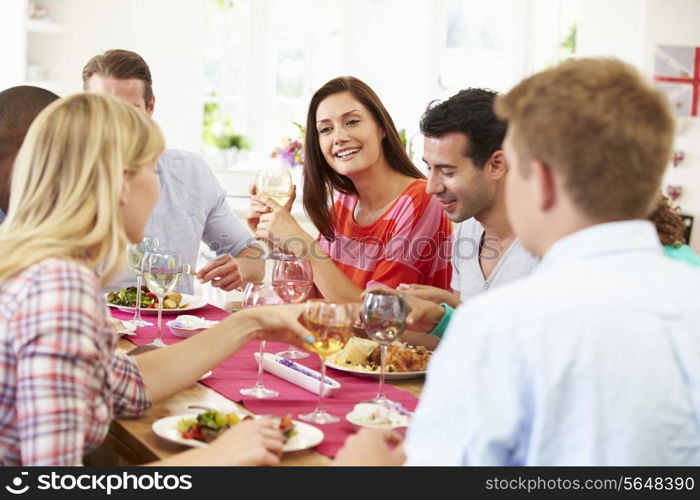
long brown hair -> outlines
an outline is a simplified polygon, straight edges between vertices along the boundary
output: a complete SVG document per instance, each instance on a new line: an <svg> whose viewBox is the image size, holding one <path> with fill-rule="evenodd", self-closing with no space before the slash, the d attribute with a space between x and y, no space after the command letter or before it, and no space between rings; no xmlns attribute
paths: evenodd
<svg viewBox="0 0 700 500"><path fill-rule="evenodd" d="M346 76L332 79L324 85L312 96L308 110L304 150L304 174L303 203L305 211L322 236L330 240L335 239L335 227L338 219L333 209L333 190L347 194L358 194L351 179L334 171L327 163L320 148L318 133L316 126L316 115L318 107L323 100L332 95L343 92L348 92L370 111L379 128L385 132L382 144L383 153L390 167L394 170L413 178L420 179L425 177L413 164L406 153L393 120L376 94L368 85L354 77Z"/></svg>
<svg viewBox="0 0 700 500"><path fill-rule="evenodd" d="M686 228L685 224L681 216L674 211L678 208L671 206L668 198L660 194L656 207L649 217L649 220L654 223L661 243L665 246L671 246L678 247L687 243L684 236Z"/></svg>

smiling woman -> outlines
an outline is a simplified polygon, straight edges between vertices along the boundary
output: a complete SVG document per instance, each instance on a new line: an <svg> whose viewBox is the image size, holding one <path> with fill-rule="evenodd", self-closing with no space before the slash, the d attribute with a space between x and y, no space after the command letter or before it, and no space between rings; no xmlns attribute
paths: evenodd
<svg viewBox="0 0 700 500"><path fill-rule="evenodd" d="M253 196L253 209L247 221L258 237L265 238L293 253L309 258L313 267L315 284L322 295L333 300L358 300L365 287L372 281L394 286L403 283L420 283L447 289L450 278L450 241L451 227L438 202L425 192L426 183L424 177L407 156L392 118L374 91L355 77L338 77L323 85L312 97L308 110L305 147L303 204L306 212L320 234L317 243L289 214L287 207ZM301 241L301 246L290 244Z"/></svg>

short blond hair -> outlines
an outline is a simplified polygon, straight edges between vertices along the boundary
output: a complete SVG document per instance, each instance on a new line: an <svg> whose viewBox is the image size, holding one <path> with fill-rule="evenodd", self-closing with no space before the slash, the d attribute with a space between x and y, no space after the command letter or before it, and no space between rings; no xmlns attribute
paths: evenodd
<svg viewBox="0 0 700 500"><path fill-rule="evenodd" d="M656 198L664 171L671 153L674 130L673 115L667 98L645 81L634 67L615 59L601 58L573 60L525 79L504 96L498 98L495 105L497 114L508 121L521 166L521 174L529 175L528 162L533 159L541 161L563 177L566 189L576 207L587 216L600 221L625 220L647 217Z"/></svg>
<svg viewBox="0 0 700 500"><path fill-rule="evenodd" d="M127 239L119 205L125 171L136 172L141 167L154 164L164 148L164 140L159 129L146 113L111 96L84 93L55 101L39 114L30 127L16 160L11 187L10 204L6 220L0 227L0 248L6 249L0 262L0 279L5 279L33 264L50 257L79 260L94 269L101 269L105 284L117 272L123 261Z"/></svg>

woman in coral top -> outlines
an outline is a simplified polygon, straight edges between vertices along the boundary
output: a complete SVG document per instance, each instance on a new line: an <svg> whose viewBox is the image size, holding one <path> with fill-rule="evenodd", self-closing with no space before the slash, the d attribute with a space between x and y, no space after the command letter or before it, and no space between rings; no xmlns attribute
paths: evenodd
<svg viewBox="0 0 700 500"><path fill-rule="evenodd" d="M358 300L366 286L375 282L394 287L401 283L420 283L448 289L450 281L451 226L438 203L425 192L426 180L407 156L392 119L373 90L360 80L352 77L340 77L327 82L312 97L308 111L305 144L303 204L306 212L320 233L317 240L303 230L289 212L293 198L284 208L266 196L253 196L247 223L258 237L269 240L286 251L309 259L313 268L315 285L323 296L332 300Z"/></svg>

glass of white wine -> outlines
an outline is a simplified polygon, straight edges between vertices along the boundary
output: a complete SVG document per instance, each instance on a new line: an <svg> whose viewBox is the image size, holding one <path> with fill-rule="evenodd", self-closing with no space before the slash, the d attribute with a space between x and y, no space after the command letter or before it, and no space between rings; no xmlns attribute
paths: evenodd
<svg viewBox="0 0 700 500"><path fill-rule="evenodd" d="M321 374L318 404L315 410L311 413L299 415L301 420L318 424L328 424L338 422L340 418L329 413L324 409L323 400L326 372L325 360L343 348L352 335L352 325L357 314L357 304L349 303L337 303L314 299L305 303L303 318L304 324L314 337L314 342L309 346L319 357L321 361Z"/></svg>
<svg viewBox="0 0 700 500"><path fill-rule="evenodd" d="M272 283L281 299L288 304L297 304L303 302L308 296L313 288L313 275L311 265L307 259L299 258L292 256L287 256L284 258L275 259L272 274ZM309 354L296 348L291 344L287 350L275 354L288 359L296 359L308 357Z"/></svg>
<svg viewBox="0 0 700 500"><path fill-rule="evenodd" d="M291 175L288 168L278 164L273 164L261 169L257 172L255 181L256 191L257 195L265 195L269 197L279 204L284 206L290 201L293 183ZM277 251L275 246L268 257L275 258L286 255Z"/></svg>
<svg viewBox="0 0 700 500"><path fill-rule="evenodd" d="M242 305L244 308L283 304L283 302L276 292L274 287L271 283L261 282L248 282L244 290ZM240 393L246 396L253 397L261 399L279 397L279 392L266 388L262 382L264 353L266 342L260 339L259 348L258 372L255 385L252 387L240 389Z"/></svg>
<svg viewBox="0 0 700 500"><path fill-rule="evenodd" d="M151 322L142 319L140 311L141 311L142 274L141 267L142 261L145 253L157 250L159 243L157 238L146 236L139 243L127 245L127 259L129 267L137 276L137 290L134 317L129 322L137 327L146 326L152 326Z"/></svg>
<svg viewBox="0 0 700 500"><path fill-rule="evenodd" d="M361 319L369 338L378 343L380 347L380 379L378 392L376 396L371 402L390 407L397 404L387 398L384 393L385 372L386 358L388 346L400 337L406 326L406 320L409 310L409 305L407 301L402 295L392 291L382 290L373 290L366 293L361 310Z"/></svg>
<svg viewBox="0 0 700 500"><path fill-rule="evenodd" d="M161 324L163 303L164 297L175 289L181 278L183 271L182 257L180 253L167 250L160 250L156 252L148 252L144 255L142 263L142 270L144 279L150 291L157 296L158 302L157 338L150 344L162 347L166 346L161 339Z"/></svg>

